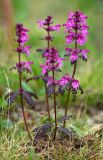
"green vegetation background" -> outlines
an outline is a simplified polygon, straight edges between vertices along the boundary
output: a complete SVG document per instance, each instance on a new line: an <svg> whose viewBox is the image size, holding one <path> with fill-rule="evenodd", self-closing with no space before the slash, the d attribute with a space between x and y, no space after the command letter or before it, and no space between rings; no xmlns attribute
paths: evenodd
<svg viewBox="0 0 103 160"><path fill-rule="evenodd" d="M103 102L103 73L103 56L102 52L103 48L103 31L102 33L103 27L103 0L57 0L58 1L52 0L1 0L0 3L0 97L1 95L0 102L0 106L5 106L3 99L3 96L9 87L12 89L17 90L18 82L17 78L18 76L16 72L9 72L9 68L17 61L17 54L12 50L16 47L14 39L15 39L15 23L19 22L23 23L26 27L30 29L29 36L30 34L30 39L28 43L32 46L31 53L31 57L22 56L27 60L33 60L34 63L33 68L33 75L39 75L41 72L39 66L42 62L41 56L35 52L37 48L45 47L46 43L40 40L38 40L46 34L42 29L39 29L36 23L38 19L44 19L48 15L52 15L54 18L54 23L64 24L67 18L67 13L70 11L74 11L79 9L85 13L88 17L88 25L90 26L89 33L88 41L84 47L85 48L90 50L90 53L88 55L88 62L86 63L79 60L76 76L80 81L83 88L85 92L83 96L78 95L77 102L81 102L85 103L89 106L93 106ZM24 81L23 84L26 89L32 90L39 95L41 100L45 99L44 98L44 90L42 81L32 82L28 85ZM53 33L55 39L53 43L59 50L61 55L64 55L65 41L63 27L59 33ZM68 72L71 73L72 68L70 64L66 62L62 75L63 74ZM24 80L30 75L24 74ZM60 102L62 103L64 99L60 97Z"/></svg>

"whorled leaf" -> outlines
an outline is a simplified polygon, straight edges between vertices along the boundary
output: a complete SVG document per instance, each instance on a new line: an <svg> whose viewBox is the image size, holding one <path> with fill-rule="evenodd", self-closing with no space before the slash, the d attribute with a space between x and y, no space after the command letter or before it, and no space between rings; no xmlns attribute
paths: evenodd
<svg viewBox="0 0 103 160"><path fill-rule="evenodd" d="M58 127L58 130L61 135L62 136L66 138L69 138L73 136L74 135L73 131L70 130L66 128L60 127Z"/></svg>
<svg viewBox="0 0 103 160"><path fill-rule="evenodd" d="M46 36L42 38L39 39L42 40L48 40L53 41L54 37L50 36Z"/></svg>
<svg viewBox="0 0 103 160"><path fill-rule="evenodd" d="M48 124L43 124L43 125L34 129L33 132L35 132L35 138L36 140L40 138L47 138L48 135L47 135L50 131L53 126L53 124L51 123L46 123Z"/></svg>
<svg viewBox="0 0 103 160"><path fill-rule="evenodd" d="M21 68L23 69L18 69L18 73L19 71L20 73L24 71L31 74L32 73L30 69L26 68Z"/></svg>
<svg viewBox="0 0 103 160"><path fill-rule="evenodd" d="M82 95L84 92L81 86L79 86L79 89Z"/></svg>
<svg viewBox="0 0 103 160"><path fill-rule="evenodd" d="M25 91L23 91L23 97L28 104L29 105L32 107L36 106L35 105L33 99L32 101L32 96L35 96L29 93L31 92Z"/></svg>
<svg viewBox="0 0 103 160"><path fill-rule="evenodd" d="M62 95L64 94L67 89L68 92L69 88L71 90L72 89L71 84L71 82L68 82L67 84L63 86L59 86L58 88L58 92Z"/></svg>
<svg viewBox="0 0 103 160"><path fill-rule="evenodd" d="M38 100L38 98L36 94L29 91L24 91L31 96L32 96L36 99Z"/></svg>
<svg viewBox="0 0 103 160"><path fill-rule="evenodd" d="M74 103L76 99L77 91L73 89L71 89L72 95L72 100Z"/></svg>
<svg viewBox="0 0 103 160"><path fill-rule="evenodd" d="M26 72L31 74L31 70L29 68L23 67L19 68L19 67L14 66L9 69L10 71L14 69L15 70L16 70L20 73L22 73L24 71L25 72L26 70Z"/></svg>
<svg viewBox="0 0 103 160"><path fill-rule="evenodd" d="M47 92L48 96L51 96L54 92L54 85L49 85L47 88Z"/></svg>
<svg viewBox="0 0 103 160"><path fill-rule="evenodd" d="M43 78L42 76L42 80L46 83L48 82L48 76L44 76Z"/></svg>
<svg viewBox="0 0 103 160"><path fill-rule="evenodd" d="M27 79L26 82L27 83L32 80L38 80L43 77L42 76L42 75L38 76L34 76Z"/></svg>
<svg viewBox="0 0 103 160"><path fill-rule="evenodd" d="M58 72L62 72L62 70L61 69L57 69L54 71Z"/></svg>
<svg viewBox="0 0 103 160"><path fill-rule="evenodd" d="M76 100L76 95L72 95L72 101L75 102Z"/></svg>
<svg viewBox="0 0 103 160"><path fill-rule="evenodd" d="M72 97L73 103L76 99L77 91L72 88L71 87ZM83 88L82 90L81 86L79 86L79 89L82 95L84 93Z"/></svg>
<svg viewBox="0 0 103 160"><path fill-rule="evenodd" d="M44 52L44 49L40 48L36 50L37 52L42 53Z"/></svg>
<svg viewBox="0 0 103 160"><path fill-rule="evenodd" d="M67 89L71 88L71 81L66 84L66 89Z"/></svg>
<svg viewBox="0 0 103 160"><path fill-rule="evenodd" d="M18 95L18 91L13 92L15 91L8 93L6 96L7 101L8 105L11 105L17 97Z"/></svg>
<svg viewBox="0 0 103 160"><path fill-rule="evenodd" d="M65 92L65 87L63 87L59 86L58 89L58 93L60 93L63 97L63 95Z"/></svg>
<svg viewBox="0 0 103 160"><path fill-rule="evenodd" d="M10 68L9 71L14 70L12 69L16 70L16 66L14 66Z"/></svg>

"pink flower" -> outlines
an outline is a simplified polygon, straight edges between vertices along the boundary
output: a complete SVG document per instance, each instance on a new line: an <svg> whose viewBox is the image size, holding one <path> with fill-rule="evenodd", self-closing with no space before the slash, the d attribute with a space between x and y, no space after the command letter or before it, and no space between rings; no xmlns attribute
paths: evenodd
<svg viewBox="0 0 103 160"><path fill-rule="evenodd" d="M75 23L74 22L72 19L70 20L71 19L67 20L66 25L66 32L68 29L72 29Z"/></svg>
<svg viewBox="0 0 103 160"><path fill-rule="evenodd" d="M44 20L39 20L37 21L39 28L42 28L44 25Z"/></svg>
<svg viewBox="0 0 103 160"><path fill-rule="evenodd" d="M89 50L82 50L81 55L82 55L82 59L85 60L87 60L87 53L89 53Z"/></svg>
<svg viewBox="0 0 103 160"><path fill-rule="evenodd" d="M81 33L78 34L77 43L81 46L82 46L86 43L87 39L87 37Z"/></svg>
<svg viewBox="0 0 103 160"><path fill-rule="evenodd" d="M16 67L14 69L16 68L18 71L19 72L26 71L30 73L31 73L32 69L31 68L31 64L33 64L33 62L18 62L20 63L16 63Z"/></svg>
<svg viewBox="0 0 103 160"><path fill-rule="evenodd" d="M42 74L46 74L48 71L48 66L44 64L41 64L40 66L42 69Z"/></svg>
<svg viewBox="0 0 103 160"><path fill-rule="evenodd" d="M39 20L37 21L39 28L43 28L47 31L59 31L61 26L62 25L58 24L53 26L50 25L54 22L52 22L52 17L50 16L46 16L48 17L44 20ZM50 38L52 37L46 37L46 39Z"/></svg>
<svg viewBox="0 0 103 160"><path fill-rule="evenodd" d="M50 85L57 85L57 80L53 80L53 77L52 76L48 76L48 80L47 83L48 87Z"/></svg>
<svg viewBox="0 0 103 160"><path fill-rule="evenodd" d="M73 32L69 32L69 35L66 36L66 44L71 44L73 41L75 37L75 33Z"/></svg>
<svg viewBox="0 0 103 160"><path fill-rule="evenodd" d="M68 15L69 18L72 18L74 16L74 12L69 12Z"/></svg>
<svg viewBox="0 0 103 160"><path fill-rule="evenodd" d="M20 45L22 46L28 41L29 37L27 33L23 32L22 31L21 36L19 39Z"/></svg>
<svg viewBox="0 0 103 160"><path fill-rule="evenodd" d="M74 80L76 79L73 80L71 86L72 84L73 89L77 91L78 90L80 85L78 80Z"/></svg>
<svg viewBox="0 0 103 160"><path fill-rule="evenodd" d="M29 30L23 27L23 24L16 24L16 34L18 38L17 37L17 41L20 45L21 46L25 45L23 44L26 43L28 41L28 37L29 38L27 33Z"/></svg>
<svg viewBox="0 0 103 160"><path fill-rule="evenodd" d="M60 57L57 49L53 48L52 47L49 51L49 52L46 57L47 58L46 62L46 66L48 66L48 71L54 71L62 67L62 61L65 59Z"/></svg>
<svg viewBox="0 0 103 160"><path fill-rule="evenodd" d="M52 47L52 49L51 47L48 51L46 48L43 54L43 57L47 58L46 59L46 61L44 65L43 63L40 67L42 68L42 74L45 74L50 71L56 71L62 67L62 63L65 58L62 58L60 57L57 49Z"/></svg>
<svg viewBox="0 0 103 160"><path fill-rule="evenodd" d="M31 65L34 63L30 61L31 62L25 62L25 66L24 64L25 69L31 72L32 70Z"/></svg>
<svg viewBox="0 0 103 160"><path fill-rule="evenodd" d="M24 24L17 23L16 26L16 35L19 36L20 36L20 32L28 32L29 30L22 25Z"/></svg>
<svg viewBox="0 0 103 160"><path fill-rule="evenodd" d="M18 41L19 47L18 47L14 50L17 51L19 53L24 53L28 55L30 55L30 50L28 50L32 47L28 46L24 46L24 44L28 41L29 37L27 33L29 30L25 28L24 28L23 24L16 24L16 29L17 41L16 39L17 43Z"/></svg>
<svg viewBox="0 0 103 160"><path fill-rule="evenodd" d="M71 77L68 75L63 76L59 81L58 79L58 84L61 86L65 86L71 81Z"/></svg>
<svg viewBox="0 0 103 160"><path fill-rule="evenodd" d="M20 53L24 53L28 55L29 57L30 53L30 50L28 50L32 47L28 46L22 47L21 46L17 48L16 47L15 51Z"/></svg>
<svg viewBox="0 0 103 160"><path fill-rule="evenodd" d="M89 50L81 49L75 49L69 48L65 48L66 52L65 56L69 56L70 58L70 60L72 64L76 62L78 59L79 58L81 58L86 61L87 59L87 53L89 53Z"/></svg>
<svg viewBox="0 0 103 160"><path fill-rule="evenodd" d="M45 26L50 25L53 23L52 19L52 15L51 17L50 15L46 17L44 23Z"/></svg>
<svg viewBox="0 0 103 160"><path fill-rule="evenodd" d="M65 29L65 33L67 33L66 39L66 43L69 44L70 44L75 40L77 40L77 43L80 45L84 45L86 42L87 41L88 29L89 28L86 23L87 16L83 15L85 14L79 11L77 11L73 13L72 11L68 16L67 22L64 24Z"/></svg>
<svg viewBox="0 0 103 160"><path fill-rule="evenodd" d="M26 46L22 48L24 49L21 51L29 56L30 54L30 50L28 50L32 47L30 46Z"/></svg>
<svg viewBox="0 0 103 160"><path fill-rule="evenodd" d="M50 54L48 49L45 49L43 52L42 57L44 57L48 59L48 58Z"/></svg>
<svg viewBox="0 0 103 160"><path fill-rule="evenodd" d="M50 26L50 31L60 31L60 29L61 25L59 23L58 25L52 26Z"/></svg>
<svg viewBox="0 0 103 160"><path fill-rule="evenodd" d="M83 22L88 18L83 12L79 11L79 14L82 22Z"/></svg>
<svg viewBox="0 0 103 160"><path fill-rule="evenodd" d="M72 53L73 49L71 48L65 48L66 53L65 56L70 56Z"/></svg>
<svg viewBox="0 0 103 160"><path fill-rule="evenodd" d="M72 64L76 62L78 60L78 56L74 53L72 53L71 57L70 55L70 60Z"/></svg>
<svg viewBox="0 0 103 160"><path fill-rule="evenodd" d="M64 58L58 58L57 60L58 64L58 68L59 66L61 69L62 65L62 61L66 59Z"/></svg>

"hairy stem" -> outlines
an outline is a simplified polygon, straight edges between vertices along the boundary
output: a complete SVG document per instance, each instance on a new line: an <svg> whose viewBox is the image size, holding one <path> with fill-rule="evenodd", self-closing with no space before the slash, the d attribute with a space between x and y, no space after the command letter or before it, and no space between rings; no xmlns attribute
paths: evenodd
<svg viewBox="0 0 103 160"><path fill-rule="evenodd" d="M48 113L49 123L50 125L50 118L51 120L50 116L50 112L49 101L47 91L47 84L45 82L45 89L46 101L47 109ZM47 47L49 50L50 46L50 42L48 38L47 43ZM49 31L47 31L48 35L49 38ZM49 29L49 24L48 27Z"/></svg>
<svg viewBox="0 0 103 160"><path fill-rule="evenodd" d="M47 109L48 113L49 123L50 125L50 112L49 103L47 91L47 84L45 82L45 88L46 100Z"/></svg>
<svg viewBox="0 0 103 160"><path fill-rule="evenodd" d="M57 118L56 105L56 99L55 88L55 84L54 86L54 93L53 97L54 103L54 108L55 120L55 124L54 137L54 141L56 138L57 126ZM53 81L55 80L54 71L52 71Z"/></svg>
<svg viewBox="0 0 103 160"><path fill-rule="evenodd" d="M26 130L28 134L28 136L31 142L33 143L31 135L29 131L27 123L25 114L24 110L24 106L23 101L22 93L20 93L20 99L22 111L24 122ZM23 73L19 72L19 89L22 90L23 90L22 85L22 74ZM20 52L19 55L19 64L21 61Z"/></svg>
<svg viewBox="0 0 103 160"><path fill-rule="evenodd" d="M68 108L69 99L70 95L70 88L69 88L66 100L65 105L65 116L67 116ZM72 74L72 79L74 79L74 75L75 77L77 63L75 61ZM77 40L75 38L75 49L77 49ZM66 119L63 124L64 129L66 124ZM77 36L77 29L75 29L75 33ZM76 25L77 27L77 22Z"/></svg>
<svg viewBox="0 0 103 160"><path fill-rule="evenodd" d="M65 104L65 116L67 116L68 109L68 105L70 94L70 87L67 94L67 96ZM66 120L64 120L63 126L65 129L66 121Z"/></svg>

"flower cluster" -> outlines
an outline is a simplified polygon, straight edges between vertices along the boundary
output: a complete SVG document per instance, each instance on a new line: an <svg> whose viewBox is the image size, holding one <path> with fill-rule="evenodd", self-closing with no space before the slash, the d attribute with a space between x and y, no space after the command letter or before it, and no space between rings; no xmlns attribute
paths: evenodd
<svg viewBox="0 0 103 160"><path fill-rule="evenodd" d="M72 93L74 101L75 100L77 92L79 89L81 92L81 89L79 81L71 77L71 76L67 74L65 75L59 80L58 81L58 92L63 95L65 91L65 90L69 90L69 88Z"/></svg>
<svg viewBox="0 0 103 160"><path fill-rule="evenodd" d="M30 54L30 53L29 49L32 47L28 46L24 46L24 45L28 40L29 38L27 33L29 30L25 28L24 28L23 24L16 24L16 32L17 40L16 40L19 44L19 45L16 50L17 52L24 53L28 55Z"/></svg>
<svg viewBox="0 0 103 160"><path fill-rule="evenodd" d="M59 55L58 50L53 47L49 49L49 51L48 53L46 49L46 52L43 53L43 55L46 59L46 60L45 64L41 64L42 71L42 75L43 73L44 75L48 73L50 71L56 71L60 69L61 66L62 68L62 62L64 59L65 58L61 58Z"/></svg>
<svg viewBox="0 0 103 160"><path fill-rule="evenodd" d="M42 52L42 57L45 58L46 58L46 60L45 64L41 64L40 66L42 69L42 74L46 75L44 74L48 75L48 71L53 71L57 69L62 65L62 61L63 59L59 57L58 50L53 47L51 49L50 45L50 41L54 40L53 39L53 38L50 33L50 32L55 31L59 31L59 30L61 26L62 25L58 24L54 26L53 25L52 26L53 22L52 16L46 16L48 17L44 19L46 20L38 20L37 22L40 28L46 29L45 30L47 33L47 35L43 38L42 39L47 41L47 48L43 49L39 49L36 51Z"/></svg>
<svg viewBox="0 0 103 160"><path fill-rule="evenodd" d="M18 44L18 46L15 50L17 53L18 51L19 57L19 62L15 64L17 65L11 68L13 68L19 70L17 71L21 73L22 71L26 71L31 73L32 70L30 65L34 63L32 62L21 62L20 58L20 54L23 53L28 54L26 55L30 55L30 50L28 50L32 47L28 46L25 46L25 43L28 41L29 37L27 33L29 30L24 27L23 24L16 24L16 33L17 39L16 40Z"/></svg>
<svg viewBox="0 0 103 160"><path fill-rule="evenodd" d="M35 80L42 79L44 82L45 91L46 105L48 113L48 117L49 123L50 124L44 125L41 127L46 136L49 135L45 132L51 131L51 126L55 126L53 128L53 140L55 140L57 131L62 131L63 135L67 133L66 138L70 133L70 131L65 128L65 123L68 118L67 115L69 97L72 93L73 102L76 98L76 97L78 90L80 90L82 95L83 91L81 87L80 83L75 77L76 69L77 65L76 61L80 58L85 61L87 61L87 56L90 50L78 48L78 45L82 46L86 43L87 39L88 31L89 27L88 27L86 22L87 16L85 16L81 11L77 11L69 14L67 21L63 26L65 27L66 41L67 44L72 44L70 43L74 42L74 48L65 48L66 53L65 56L69 56L70 61L73 66L73 71L71 75L67 74L63 75L60 79L56 79L56 72L61 72L61 68L65 59L65 58L60 57L59 52L55 47L51 46L51 42L55 38L50 34L54 31L59 31L61 26L60 24L54 25L53 26L53 21L52 16L48 16L43 20L38 20L37 22L39 26L39 28L43 28L46 32L46 35L42 38L41 39L46 41L47 43L46 48L40 48L36 50L41 53L42 53L42 58L44 58L44 63L40 65L40 66L42 70L42 75L36 76L29 78L26 82L30 80ZM25 126L28 133L28 135L32 143L30 144L34 144L34 141L33 141L27 125L24 109L23 99L29 104L27 105L34 107L34 102L32 98L38 99L37 95L29 91L24 90L23 86L22 85L22 72L25 71L30 74L32 71L31 64L32 66L33 62L23 62L21 59L22 53L26 54L28 57L30 54L30 46L26 46L25 44L28 40L29 39L28 32L29 30L24 27L23 24L16 24L16 35L17 37L15 41L16 41L18 45L16 49L15 50L18 54L18 62L10 69L14 69L18 70L19 86L17 91L10 92L8 96L8 102L9 104L13 103L15 99L19 96L23 115L25 123ZM62 94L63 95L65 91L68 91L67 95L66 100L64 105L65 111L64 117L62 117L63 127L61 125L59 128L58 123L62 120L57 120L57 100L56 98L58 94ZM50 96L53 95L53 103L55 119L54 121L55 125L52 125L51 120L50 110L49 103L49 96ZM36 135L40 138L41 137L46 138L43 133L40 136L38 130Z"/></svg>
<svg viewBox="0 0 103 160"><path fill-rule="evenodd" d="M45 78L45 82L46 82L48 87L49 87L49 85L51 90L51 86L57 86L55 87L59 90L61 90L62 87L64 92L64 88L68 90L70 87L74 92L74 90L76 91L79 89L80 85L78 80L76 80L71 76L67 75L63 76L60 80L53 79L53 77L51 76L49 76L49 72L52 71L59 71L62 66L62 61L65 59L60 57L57 49L53 47L50 47L50 41L54 39L53 38L50 33L52 31L58 31L61 25L51 26L53 23L52 18L53 17L49 16L44 20L38 20L39 27L45 29L48 35L41 39L48 41L47 42L47 48L43 49L39 49L36 51L42 52L42 57L45 58L45 63L40 65L40 66L42 69L42 74L43 74ZM66 28L66 34L67 32L69 37L69 34L74 33L75 35L75 37L72 36L72 40L78 41L77 38L77 34L79 37L80 33L84 35L84 31L86 36L86 27L84 27L84 25L87 26L86 23L85 19L87 18L83 13L79 12L74 12L76 13L71 13L65 25L64 25ZM77 58L81 58L86 61L87 59L87 54L89 51L90 50L85 50L76 48L76 49L69 48L65 48L66 52L65 56L69 56L72 64L76 62L79 59ZM76 29L76 25L78 26ZM66 37L67 39L67 36ZM70 42L70 39L69 40Z"/></svg>
<svg viewBox="0 0 103 160"><path fill-rule="evenodd" d="M43 49L39 49L36 51L42 52L42 57L46 59L45 60L44 64L41 64L40 66L42 69L42 73L44 76L46 80L45 82L46 82L48 87L52 85L54 86L55 84L55 87L58 83L57 84L57 80L53 79L53 77L49 76L49 72L52 71L50 72L60 71L60 69L62 66L62 62L64 59L65 58L61 58L59 54L57 49L54 47L50 47L50 41L52 41L54 37L51 36L53 35L49 34L54 31L59 31L61 26L60 24L55 25L51 25L53 24L53 21L52 16L46 16L48 17L44 20L38 20L37 22L39 25L39 27L45 29L45 30L47 33L47 35L43 38L42 39L47 41L47 48Z"/></svg>
<svg viewBox="0 0 103 160"><path fill-rule="evenodd" d="M38 20L37 22L39 26L39 28L43 28L47 31L59 31L61 26L62 25L58 24L53 26L50 25L53 23L52 16L46 16L48 17L44 20Z"/></svg>
<svg viewBox="0 0 103 160"><path fill-rule="evenodd" d="M69 48L65 48L66 53L65 56L69 56L71 63L72 64L73 64L79 59L77 58L81 58L85 61L87 61L87 53L89 53L89 50L83 49L75 49Z"/></svg>
<svg viewBox="0 0 103 160"><path fill-rule="evenodd" d="M53 86L55 86L56 91L57 95L59 93L63 95L66 90L70 89L73 94L75 93L76 96L78 90L82 91L81 90L80 84L78 80L72 78L70 75L67 74L65 75L58 80L54 80L52 76L48 76L47 79L47 84L49 91L49 97L53 92Z"/></svg>
<svg viewBox="0 0 103 160"><path fill-rule="evenodd" d="M19 87L18 91L11 93L10 102L11 104L17 96L18 95L23 95L22 99L23 97L27 102L30 105L34 106L34 103L32 99L31 100L31 96L34 96L33 93L29 92L24 90L22 86L22 76L21 76L23 71L26 71L27 73L31 73L32 71L31 65L34 63L30 61L29 63L29 61L25 62L21 61L21 54L24 53L28 55L30 54L30 53L29 49L32 47L28 46L25 46L25 43L28 41L29 37L27 33L29 30L24 27L23 24L18 23L17 25L16 23L16 35L17 37L16 42L18 43L18 47L14 50L18 53L18 62L14 65L16 66L11 67L10 71L11 70L14 69L18 71L19 77Z"/></svg>
<svg viewBox="0 0 103 160"><path fill-rule="evenodd" d="M70 56L70 58L71 64L75 63L78 59L78 58L82 58L83 60L87 61L87 53L90 51L88 50L77 49L77 44L81 46L82 46L86 43L87 39L88 31L89 27L87 25L86 20L88 17L84 15L85 14L80 11L75 11L77 12L73 12L69 13L69 15L66 23L64 24L65 28L65 33L67 34L66 37L66 42L67 44L71 44L74 40L76 44L75 49L68 48L64 49L66 50L66 55Z"/></svg>
<svg viewBox="0 0 103 160"><path fill-rule="evenodd" d="M44 40L51 41L55 38L49 34L51 33L49 32L57 31L57 33L60 29L61 25L59 24L55 25L51 25L54 23L53 22L52 16L46 16L48 17L44 19L46 20L39 20L37 21L39 28L42 28L46 30L47 34L44 38L41 38Z"/></svg>
<svg viewBox="0 0 103 160"><path fill-rule="evenodd" d="M25 62L21 61L22 52L23 53L27 54L25 55L30 55L30 50L28 50L32 47L28 46L25 46L25 43L28 41L29 37L27 33L29 30L24 27L23 24L18 23L17 25L16 23L16 37L17 35L16 41L18 45L18 46L15 50L18 54L18 62L9 70L14 69L16 69L18 72L19 84L18 89L19 90L10 92L8 96L7 95L8 100L8 104L12 104L14 101L14 100L18 98L19 95L20 99L20 104L22 111L25 127L26 129L31 142L32 144L32 137L29 131L26 119L24 108L24 101L22 100L25 100L29 106L34 107L34 102L32 98L38 99L38 97L33 93L29 91L24 90L22 84L22 75L23 71L24 71L31 73L32 69L31 68L31 64L33 64L33 62Z"/></svg>
<svg viewBox="0 0 103 160"><path fill-rule="evenodd" d="M75 11L77 12L72 13L74 12L69 13L69 16L65 25L63 25L67 28L66 29L65 31L69 34L66 36L66 40L67 44L69 44L73 42L73 40L74 40L76 39L78 44L82 46L83 45L86 43L87 39L88 32L88 28L89 28L86 23L86 20L88 17L84 15L85 14L80 11ZM77 30L77 33L75 33L75 30Z"/></svg>
<svg viewBox="0 0 103 160"><path fill-rule="evenodd" d="M48 76L47 79L47 86L54 85L52 86L56 85L54 86L58 85L58 81L53 79L53 77L52 76Z"/></svg>
<svg viewBox="0 0 103 160"><path fill-rule="evenodd" d="M72 89L73 89L77 91L78 90L80 85L78 80L72 79L70 75L67 74L63 76L58 82L58 83L60 87L69 86L71 85Z"/></svg>
<svg viewBox="0 0 103 160"><path fill-rule="evenodd" d="M33 62L17 62L19 63L15 63L17 64L10 69L10 70L15 69L20 73L22 73L24 71L28 72L26 73L31 73L32 71L31 64L33 64Z"/></svg>

